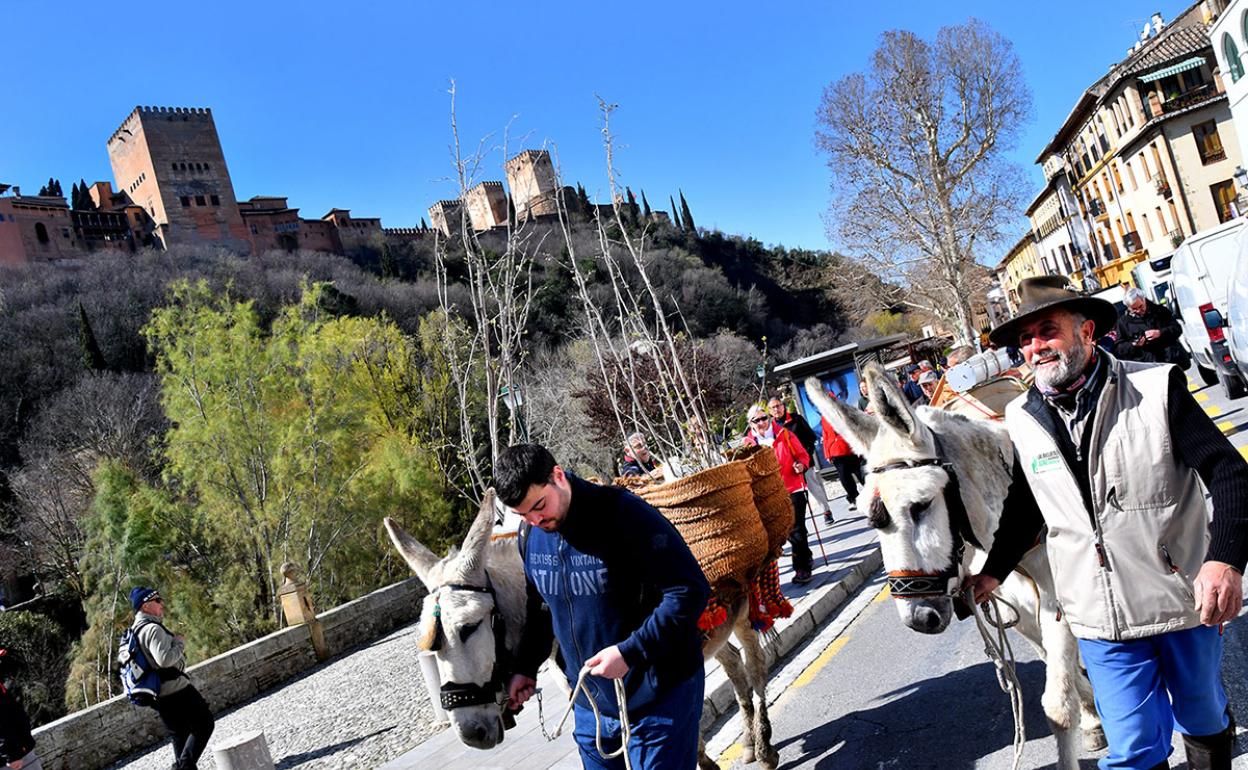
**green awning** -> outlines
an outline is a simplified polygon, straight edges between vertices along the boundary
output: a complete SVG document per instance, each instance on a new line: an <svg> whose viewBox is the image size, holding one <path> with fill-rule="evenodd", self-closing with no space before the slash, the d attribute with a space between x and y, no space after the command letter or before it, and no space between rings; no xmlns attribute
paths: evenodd
<svg viewBox="0 0 1248 770"><path fill-rule="evenodd" d="M1150 82L1188 70L1197 68L1206 63L1204 57L1197 56L1159 70L1140 76L1140 80L1144 82Z"/></svg>

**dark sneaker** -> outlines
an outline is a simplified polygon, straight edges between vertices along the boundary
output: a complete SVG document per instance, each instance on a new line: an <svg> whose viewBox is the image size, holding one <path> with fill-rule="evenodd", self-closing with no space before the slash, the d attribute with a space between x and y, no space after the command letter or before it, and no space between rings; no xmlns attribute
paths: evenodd
<svg viewBox="0 0 1248 770"><path fill-rule="evenodd" d="M834 519L831 513L827 511L823 516L824 523L827 525L831 525L834 523Z"/></svg>
<svg viewBox="0 0 1248 770"><path fill-rule="evenodd" d="M796 584L808 584L812 579L811 572L806 570L795 570L792 582Z"/></svg>
<svg viewBox="0 0 1248 770"><path fill-rule="evenodd" d="M851 513L856 513L857 511L856 503L851 501L848 505L848 511Z"/></svg>

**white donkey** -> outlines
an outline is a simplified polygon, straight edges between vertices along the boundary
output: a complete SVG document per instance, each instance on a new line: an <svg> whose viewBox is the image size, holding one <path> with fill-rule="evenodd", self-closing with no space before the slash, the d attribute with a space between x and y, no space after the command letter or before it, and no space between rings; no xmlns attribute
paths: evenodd
<svg viewBox="0 0 1248 770"><path fill-rule="evenodd" d="M388 517L384 523L396 548L428 590L420 617L421 647L435 651L442 685L441 700L463 744L477 749L491 749L503 741L505 729L504 707L510 660L521 638L525 616L525 575L515 537L492 537L496 497L491 489L487 494L462 546L440 559ZM743 596L726 608L729 617L703 645L703 655L720 661L733 686L744 722L742 761L756 761L766 770L775 770L780 757L772 744L765 689L767 673L766 660L758 637L748 619L748 599ZM699 745L699 766L704 770L717 770L718 765L706 755L704 740ZM727 639L735 633L745 657Z"/></svg>
<svg viewBox="0 0 1248 770"><path fill-rule="evenodd" d="M977 420L927 407L912 408L898 387L877 363L865 367L872 415L825 396L817 378L806 380L807 396L838 433L866 460L868 474L863 493L870 501L868 523L878 531L883 561L902 621L911 629L930 634L942 633L950 622L960 579L980 567L990 551L1011 480L1013 448L1004 425L987 420ZM1059 770L1078 770L1078 725L1084 730L1084 747L1093 751L1106 745L1089 683L1082 670L1075 639L1059 613L1045 547L1033 547L996 593L1019 611L1016 628L1046 662L1046 681L1041 703L1058 742Z"/></svg>

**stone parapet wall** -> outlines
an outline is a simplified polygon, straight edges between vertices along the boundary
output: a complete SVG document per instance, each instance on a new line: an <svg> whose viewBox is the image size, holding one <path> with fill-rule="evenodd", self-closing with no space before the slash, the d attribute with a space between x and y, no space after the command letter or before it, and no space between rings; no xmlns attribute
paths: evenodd
<svg viewBox="0 0 1248 770"><path fill-rule="evenodd" d="M62 718L36 730L37 752L47 770L94 770L105 767L131 753L165 739L167 735L154 710L134 706L122 695ZM301 625L281 630L188 668L188 675L216 713L238 705L293 678L318 664L307 627ZM381 637L395 628L418 618L425 589L417 579L412 578L378 590L319 615L329 654L336 655Z"/></svg>

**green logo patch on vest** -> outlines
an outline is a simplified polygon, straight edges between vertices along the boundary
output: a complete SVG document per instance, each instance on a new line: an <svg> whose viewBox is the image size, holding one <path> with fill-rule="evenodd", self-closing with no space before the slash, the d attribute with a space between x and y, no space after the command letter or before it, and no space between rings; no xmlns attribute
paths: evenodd
<svg viewBox="0 0 1248 770"><path fill-rule="evenodd" d="M1059 469L1063 465L1058 451L1053 450L1042 453L1032 458L1031 463L1031 471L1034 475Z"/></svg>

